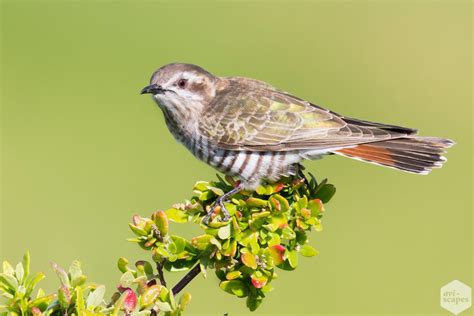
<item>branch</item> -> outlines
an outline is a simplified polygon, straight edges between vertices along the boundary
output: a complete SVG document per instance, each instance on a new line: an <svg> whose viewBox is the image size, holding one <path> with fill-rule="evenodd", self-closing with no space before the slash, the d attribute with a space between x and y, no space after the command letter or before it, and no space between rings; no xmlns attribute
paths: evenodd
<svg viewBox="0 0 474 316"><path fill-rule="evenodd" d="M183 288L187 286L188 282L189 283L201 272L200 263L198 263L173 287L172 291L174 295L178 294Z"/></svg>
<svg viewBox="0 0 474 316"><path fill-rule="evenodd" d="M168 287L167 286L163 272L163 264L161 262L157 262L156 264L158 273L158 277L162 286Z"/></svg>

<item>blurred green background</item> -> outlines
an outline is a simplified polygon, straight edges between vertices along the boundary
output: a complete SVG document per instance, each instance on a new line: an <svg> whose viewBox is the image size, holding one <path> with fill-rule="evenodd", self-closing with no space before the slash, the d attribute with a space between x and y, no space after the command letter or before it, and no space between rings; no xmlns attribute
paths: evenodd
<svg viewBox="0 0 474 316"><path fill-rule="evenodd" d="M190 197L194 181L214 179L215 171L197 160L172 138L164 124L162 115L149 97L138 95L157 66L176 61L195 63L218 75L239 75L257 78L348 116L418 128L425 135L450 137L459 143L448 153L449 163L429 176L417 176L337 157L305 163L308 169L320 178L327 177L339 190L327 209L323 232L312 234L312 244L321 251L319 257L303 260L295 273L280 272L273 291L255 315L350 315L359 314L448 315L439 306L439 288L455 278L472 286L472 28L472 3L451 1L334 1L217 2L99 1L1 1L2 144L1 187L1 258L17 262L25 250L31 250L34 269L49 272L44 286L50 290L57 282L48 264L51 259L66 267L76 258L82 261L87 276L112 290L120 275L115 266L118 256L139 259L145 253L124 240L132 235L126 226L134 213L145 215ZM193 296L188 315L249 315L244 302L218 289L217 280L212 274L208 279L198 278L188 287ZM191 235L186 229L176 228L177 233Z"/></svg>

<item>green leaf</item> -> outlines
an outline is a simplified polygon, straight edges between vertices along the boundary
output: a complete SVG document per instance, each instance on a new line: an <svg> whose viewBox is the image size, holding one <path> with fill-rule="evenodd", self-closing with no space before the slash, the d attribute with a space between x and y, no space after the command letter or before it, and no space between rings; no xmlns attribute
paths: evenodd
<svg viewBox="0 0 474 316"><path fill-rule="evenodd" d="M271 185L266 185L265 188L265 193L266 195L270 195L274 193L274 187Z"/></svg>
<svg viewBox="0 0 474 316"><path fill-rule="evenodd" d="M231 230L230 225L223 226L219 228L218 233L218 237L223 240L230 238L230 237Z"/></svg>
<svg viewBox="0 0 474 316"><path fill-rule="evenodd" d="M208 227L213 228L219 228L225 226L229 224L229 222L225 222L218 220L217 216L216 218L211 221L208 225Z"/></svg>
<svg viewBox="0 0 474 316"><path fill-rule="evenodd" d="M259 234L258 232L254 232L248 229L239 241L239 243L245 247L247 247L252 253L257 254L260 250L259 241L258 243Z"/></svg>
<svg viewBox="0 0 474 316"><path fill-rule="evenodd" d="M224 203L224 205L230 216L234 216L235 215L237 210L237 206L235 204L231 203Z"/></svg>
<svg viewBox="0 0 474 316"><path fill-rule="evenodd" d="M286 239L291 240L295 238L296 236L295 232L288 226L287 226L283 228L282 233L282 237Z"/></svg>
<svg viewBox="0 0 474 316"><path fill-rule="evenodd" d="M175 254L179 253L177 249L177 247L175 243L173 242L171 242L168 246L168 250L171 254Z"/></svg>
<svg viewBox="0 0 474 316"><path fill-rule="evenodd" d="M270 224L279 228L283 228L288 226L288 221L286 216L282 213L274 213L269 220Z"/></svg>
<svg viewBox="0 0 474 316"><path fill-rule="evenodd" d="M172 292L168 292L167 294L167 298L166 301L168 301L173 311L174 310L175 310L177 306L176 303L174 295L173 296Z"/></svg>
<svg viewBox="0 0 474 316"><path fill-rule="evenodd" d="M215 187L211 186L210 185L209 190L211 190L215 195L220 196L224 195L224 193L222 189Z"/></svg>
<svg viewBox="0 0 474 316"><path fill-rule="evenodd" d="M331 184L326 184L319 188L318 187L317 197L324 203L326 203L330 201L330 200L334 195L336 191L336 188Z"/></svg>
<svg viewBox="0 0 474 316"><path fill-rule="evenodd" d="M299 199L298 199L297 203L300 209L305 208L307 207L308 203L308 201L307 196L303 196Z"/></svg>
<svg viewBox="0 0 474 316"><path fill-rule="evenodd" d="M219 250L222 249L222 245L220 241L217 239L213 237L212 237L209 242L211 244L216 246Z"/></svg>
<svg viewBox="0 0 474 316"><path fill-rule="evenodd" d="M105 292L105 286L101 285L94 290L94 291L90 293L86 301L87 309L91 310L91 311L95 309L95 307L99 306L102 304Z"/></svg>
<svg viewBox="0 0 474 316"><path fill-rule="evenodd" d="M154 304L159 308L160 311L167 312L171 312L172 310L171 305L169 303L165 302L158 301Z"/></svg>
<svg viewBox="0 0 474 316"><path fill-rule="evenodd" d="M204 191L208 190L209 182L201 181L199 181L195 183L193 190Z"/></svg>
<svg viewBox="0 0 474 316"><path fill-rule="evenodd" d="M165 212L169 219L170 220L177 223L184 223L188 221L188 215L185 211L173 208L166 210Z"/></svg>
<svg viewBox="0 0 474 316"><path fill-rule="evenodd" d="M278 194L274 194L269 198L269 202L272 207L273 210L279 212L285 212L289 210L289 203L287 199L286 199L282 196Z"/></svg>
<svg viewBox="0 0 474 316"><path fill-rule="evenodd" d="M37 275L31 275L26 279L25 286L26 289L25 294L26 297L29 297L32 292L38 283L44 278L45 278L45 274L40 272L39 272L35 274Z"/></svg>
<svg viewBox="0 0 474 316"><path fill-rule="evenodd" d="M18 284L19 286L17 279L10 275L9 275L2 273L0 275L0 284L2 284L7 288L8 288L10 293L13 294L18 288Z"/></svg>
<svg viewBox="0 0 474 316"><path fill-rule="evenodd" d="M182 294L179 301L179 307L181 311L184 311L187 305L189 305L190 302L192 297L190 293L186 292Z"/></svg>
<svg viewBox="0 0 474 316"><path fill-rule="evenodd" d="M322 187L329 181L327 179L323 179L316 188L314 192L315 195L317 195Z"/></svg>
<svg viewBox="0 0 474 316"><path fill-rule="evenodd" d="M219 286L222 289L228 293L235 295L238 297L244 297L248 295L248 290L246 286L242 281L238 280L231 280L229 281L222 281Z"/></svg>
<svg viewBox="0 0 474 316"><path fill-rule="evenodd" d="M139 302L140 306L140 309L144 309L152 306L157 301L162 290L163 286L157 284L147 288L143 294L141 294Z"/></svg>
<svg viewBox="0 0 474 316"><path fill-rule="evenodd" d="M237 250L237 242L234 240L229 240L229 239L222 245L222 249L221 252L224 256L233 257L235 254Z"/></svg>
<svg viewBox="0 0 474 316"><path fill-rule="evenodd" d="M298 244L303 245L307 243L308 238L307 234L303 231L302 230L298 230L294 233L296 233L296 240Z"/></svg>
<svg viewBox="0 0 474 316"><path fill-rule="evenodd" d="M260 195L265 195L266 191L266 188L263 186L261 185L256 188L256 193Z"/></svg>
<svg viewBox="0 0 474 316"><path fill-rule="evenodd" d="M179 236L175 235L174 235L170 237L172 239L174 244L175 244L176 249L176 253L178 254L184 251L187 244L187 240Z"/></svg>
<svg viewBox="0 0 474 316"><path fill-rule="evenodd" d="M24 270L23 265L20 261L16 266L15 270L15 274L17 281L18 279L19 284L23 284L25 274Z"/></svg>
<svg viewBox="0 0 474 316"><path fill-rule="evenodd" d="M249 252L247 252L241 254L241 260L244 265L253 269L257 269L257 263L256 256Z"/></svg>
<svg viewBox="0 0 474 316"><path fill-rule="evenodd" d="M79 285L79 287L76 287L76 307L78 315L84 315L82 314L86 312L85 311L84 294L82 289Z"/></svg>
<svg viewBox="0 0 474 316"><path fill-rule="evenodd" d="M41 288L39 288L37 292L37 294L35 298L39 298L46 295L43 289Z"/></svg>
<svg viewBox="0 0 474 316"><path fill-rule="evenodd" d="M212 191L208 190L209 191L205 191L200 194L198 198L199 198L200 201L206 201L210 199L215 195Z"/></svg>
<svg viewBox="0 0 474 316"><path fill-rule="evenodd" d="M24 278L27 278L29 276L30 270L30 254L28 250L24 255L23 258L23 262L22 260L24 271Z"/></svg>
<svg viewBox="0 0 474 316"><path fill-rule="evenodd" d="M161 245L154 249L154 250L156 254L164 258L166 258L170 257L171 254L164 248L164 245Z"/></svg>
<svg viewBox="0 0 474 316"><path fill-rule="evenodd" d="M120 281L120 285L125 288L127 288L131 287L135 278L132 272L131 271L127 271L121 276Z"/></svg>
<svg viewBox="0 0 474 316"><path fill-rule="evenodd" d="M218 178L219 182L220 185L227 186L227 182L218 174L216 172L216 177Z"/></svg>
<svg viewBox="0 0 474 316"><path fill-rule="evenodd" d="M198 259L194 259L190 260L178 260L173 262L167 261L166 260L164 266L166 270L173 272L180 271L185 271L190 269L194 265L197 260Z"/></svg>
<svg viewBox="0 0 474 316"><path fill-rule="evenodd" d="M127 272L129 269L128 265L129 261L125 258L124 257L120 257L118 260L117 265L118 269L123 273Z"/></svg>
<svg viewBox="0 0 474 316"><path fill-rule="evenodd" d="M273 291L274 288L273 288L271 284L268 284L266 285L260 290L264 293L268 293L272 291Z"/></svg>
<svg viewBox="0 0 474 316"><path fill-rule="evenodd" d="M52 302L56 299L56 295L55 294L51 294L46 296L44 295L42 295L29 302L28 305L29 308L36 307L40 307L46 306L46 307L52 304Z"/></svg>
<svg viewBox="0 0 474 316"><path fill-rule="evenodd" d="M262 297L257 297L253 295L247 298L246 304L250 311L255 311L259 306L262 302Z"/></svg>
<svg viewBox="0 0 474 316"><path fill-rule="evenodd" d="M133 223L129 223L129 226L133 233L138 236L147 236L148 234L148 232L141 228L132 224Z"/></svg>
<svg viewBox="0 0 474 316"><path fill-rule="evenodd" d="M80 262L76 260L74 260L70 266L68 270L72 286L74 287L80 285L81 285L85 282L85 278L83 275Z"/></svg>
<svg viewBox="0 0 474 316"><path fill-rule="evenodd" d="M298 264L298 254L296 250L291 250L293 251L287 251L286 254L287 258L289 263L292 268L296 268Z"/></svg>
<svg viewBox="0 0 474 316"><path fill-rule="evenodd" d="M314 189L318 186L318 184L317 180L314 175L310 172L308 172L309 175L311 179L310 182L310 187Z"/></svg>
<svg viewBox="0 0 474 316"><path fill-rule="evenodd" d="M235 271L231 271L226 274L225 277L227 280L231 280L239 278L242 274L242 272L238 270L233 270Z"/></svg>
<svg viewBox="0 0 474 316"><path fill-rule="evenodd" d="M272 212L268 212L264 211L266 212L261 212L253 213L251 218L249 221L250 225L250 229L255 231L260 230L260 229L265 223L267 218L271 213Z"/></svg>
<svg viewBox="0 0 474 316"><path fill-rule="evenodd" d="M303 245L300 250L301 255L306 257L310 257L314 256L318 254L318 251L311 246L309 245Z"/></svg>
<svg viewBox="0 0 474 316"><path fill-rule="evenodd" d="M7 261L3 261L3 273L7 275L13 276L14 274L14 270L11 264Z"/></svg>
<svg viewBox="0 0 474 316"><path fill-rule="evenodd" d="M278 234L274 233L270 233L267 235L271 237L270 238L267 242L268 246L271 247L269 246L279 245L281 241L280 236Z"/></svg>
<svg viewBox="0 0 474 316"><path fill-rule="evenodd" d="M192 240L191 242L193 246L199 250L203 250L207 248L209 246L211 238L212 239L214 239L215 238L211 235L205 234L207 235L203 235L192 238Z"/></svg>
<svg viewBox="0 0 474 316"><path fill-rule="evenodd" d="M268 205L268 201L261 199L253 197L251 197L246 200L246 205L250 207L259 207L257 208L267 207Z"/></svg>
<svg viewBox="0 0 474 316"><path fill-rule="evenodd" d="M311 212L311 216L315 217L319 215L324 209L324 207L322 201L319 199L313 199L308 202L308 208L309 208Z"/></svg>

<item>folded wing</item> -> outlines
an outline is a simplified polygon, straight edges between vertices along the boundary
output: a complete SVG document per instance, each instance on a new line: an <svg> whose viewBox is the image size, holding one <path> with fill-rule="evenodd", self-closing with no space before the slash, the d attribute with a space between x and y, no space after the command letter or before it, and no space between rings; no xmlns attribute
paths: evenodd
<svg viewBox="0 0 474 316"><path fill-rule="evenodd" d="M206 108L199 125L200 132L204 135L213 143L223 149L254 151L329 150L347 147L356 145L404 137L415 134L416 130L402 127L346 118L338 114L295 97L266 85L261 84L250 79L244 80L235 80L229 79L229 86L218 93L213 102Z"/></svg>

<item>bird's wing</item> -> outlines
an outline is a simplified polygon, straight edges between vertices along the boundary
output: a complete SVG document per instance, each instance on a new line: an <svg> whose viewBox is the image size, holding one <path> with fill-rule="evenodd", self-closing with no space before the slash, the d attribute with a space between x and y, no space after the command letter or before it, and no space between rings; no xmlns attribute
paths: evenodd
<svg viewBox="0 0 474 316"><path fill-rule="evenodd" d="M300 149L320 150L345 147L353 145L401 137L411 134L415 131L401 127L370 122L349 118L345 118L335 113L268 86L239 78L239 80L230 80L227 88L219 92L211 103L206 108L200 119L199 126L200 132L216 145L222 148L232 150L277 151L284 151Z"/></svg>

